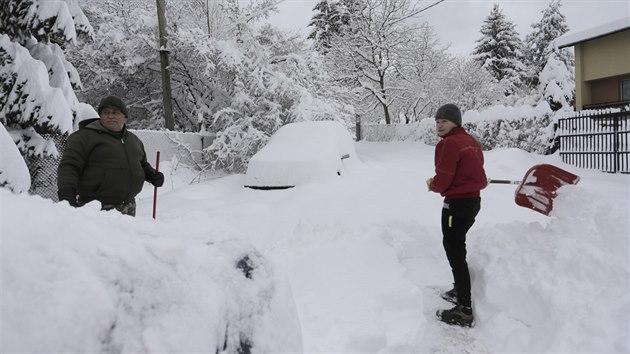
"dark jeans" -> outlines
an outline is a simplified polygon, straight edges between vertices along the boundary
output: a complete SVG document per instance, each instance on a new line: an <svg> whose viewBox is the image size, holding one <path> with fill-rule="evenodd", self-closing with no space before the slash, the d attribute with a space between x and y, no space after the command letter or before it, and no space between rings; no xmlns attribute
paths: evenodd
<svg viewBox="0 0 630 354"><path fill-rule="evenodd" d="M469 198L465 199L453 199L446 201L442 210L442 219L443 245L452 271L459 304L465 306L471 307L471 287L470 276L466 258L466 235L468 231L474 223L481 206L481 198Z"/></svg>

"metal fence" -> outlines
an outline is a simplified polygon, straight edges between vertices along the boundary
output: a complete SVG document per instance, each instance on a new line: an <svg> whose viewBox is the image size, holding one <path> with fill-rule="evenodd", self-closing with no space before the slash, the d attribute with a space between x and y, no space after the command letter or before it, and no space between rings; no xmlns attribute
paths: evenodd
<svg viewBox="0 0 630 354"><path fill-rule="evenodd" d="M558 119L558 130L556 135L559 140L559 153L563 161L574 166L599 170L604 172L617 173L630 173L629 159L630 111L609 112L603 111L582 111L571 117Z"/></svg>

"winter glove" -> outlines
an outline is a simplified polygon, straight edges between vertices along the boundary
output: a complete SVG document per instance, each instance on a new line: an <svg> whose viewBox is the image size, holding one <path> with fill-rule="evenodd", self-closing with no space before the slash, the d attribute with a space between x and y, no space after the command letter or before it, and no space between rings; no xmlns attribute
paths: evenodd
<svg viewBox="0 0 630 354"><path fill-rule="evenodd" d="M158 172L156 171L150 178L148 181L149 182L156 187L160 187L163 185L164 181L164 175L162 172Z"/></svg>
<svg viewBox="0 0 630 354"><path fill-rule="evenodd" d="M73 187L63 187L58 190L58 195L59 201L67 201L70 205L74 207L78 207L79 205L78 201L77 200L77 192L75 188Z"/></svg>
<svg viewBox="0 0 630 354"><path fill-rule="evenodd" d="M426 184L429 192L430 190L431 192L431 183L433 182L433 178L430 178L426 180Z"/></svg>

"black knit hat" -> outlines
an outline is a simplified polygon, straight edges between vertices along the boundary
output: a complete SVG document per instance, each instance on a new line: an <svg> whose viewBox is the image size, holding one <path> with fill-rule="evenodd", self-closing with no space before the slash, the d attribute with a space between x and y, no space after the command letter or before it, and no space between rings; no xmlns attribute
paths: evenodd
<svg viewBox="0 0 630 354"><path fill-rule="evenodd" d="M100 116L102 110L106 107L114 107L119 109L125 116L126 117L128 117L128 113L127 108L124 102L119 98L115 96L105 96L100 102L97 111Z"/></svg>
<svg viewBox="0 0 630 354"><path fill-rule="evenodd" d="M454 104L445 104L438 109L435 115L435 119L445 119L450 121L454 123L458 126L461 126L462 122L462 118L460 109Z"/></svg>

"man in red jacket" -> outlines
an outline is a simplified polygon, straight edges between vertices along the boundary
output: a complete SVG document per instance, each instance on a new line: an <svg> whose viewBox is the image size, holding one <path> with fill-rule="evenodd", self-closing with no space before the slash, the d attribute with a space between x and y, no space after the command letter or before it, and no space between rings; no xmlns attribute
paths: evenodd
<svg viewBox="0 0 630 354"><path fill-rule="evenodd" d="M437 316L441 321L451 324L470 327L473 323L473 317L471 297L471 285L469 271L466 259L466 234L473 224L476 216L480 210L480 190L487 186L487 178L483 167L484 159L480 143L466 132L461 126L462 119L460 109L455 104L446 104L438 109L435 116L437 133L441 140L436 146L435 155L435 176L427 180L428 190L441 194L444 198L441 221L443 237L443 244L454 278L454 288L441 296L445 299L455 304L454 309L437 311Z"/></svg>

